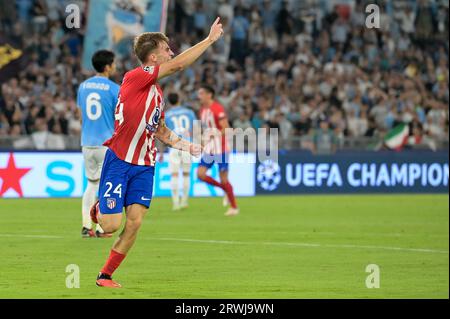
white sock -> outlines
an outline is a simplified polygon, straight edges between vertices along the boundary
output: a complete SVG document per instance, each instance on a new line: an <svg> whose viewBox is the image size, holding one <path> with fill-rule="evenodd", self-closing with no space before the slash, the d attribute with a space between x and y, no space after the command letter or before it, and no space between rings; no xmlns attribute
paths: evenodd
<svg viewBox="0 0 450 319"><path fill-rule="evenodd" d="M97 224L96 229L98 231L101 233L104 233L103 229L101 228L100 224Z"/></svg>
<svg viewBox="0 0 450 319"><path fill-rule="evenodd" d="M190 175L184 175L183 178L183 191L182 202L186 204L189 196L190 188Z"/></svg>
<svg viewBox="0 0 450 319"><path fill-rule="evenodd" d="M99 187L99 182L94 182L88 181L87 187L83 195L82 200L82 221L83 227L90 229L92 225L90 215L90 210L92 206L95 202Z"/></svg>
<svg viewBox="0 0 450 319"><path fill-rule="evenodd" d="M178 206L179 204L179 178L177 174L176 176L172 176L171 183L171 191L173 204L174 206Z"/></svg>

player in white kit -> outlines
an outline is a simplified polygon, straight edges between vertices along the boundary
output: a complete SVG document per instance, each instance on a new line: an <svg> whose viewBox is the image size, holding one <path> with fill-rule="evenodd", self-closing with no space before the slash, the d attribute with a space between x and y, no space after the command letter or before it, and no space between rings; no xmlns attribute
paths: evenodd
<svg viewBox="0 0 450 319"><path fill-rule="evenodd" d="M187 152L171 148L169 151L169 166L171 174L171 190L173 205L173 210L176 211L188 207L188 200L190 188L191 155ZM170 93L167 98L170 107L166 113L166 126L185 140L192 141L193 129L194 122L196 119L195 113L190 109L181 105L179 101L179 95L176 93ZM180 197L180 183L179 179L181 170L182 174L182 194Z"/></svg>

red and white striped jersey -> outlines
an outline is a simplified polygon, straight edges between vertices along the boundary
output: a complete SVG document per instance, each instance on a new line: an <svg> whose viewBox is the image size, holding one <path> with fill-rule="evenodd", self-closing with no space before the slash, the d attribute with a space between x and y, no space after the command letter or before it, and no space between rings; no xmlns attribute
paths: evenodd
<svg viewBox="0 0 450 319"><path fill-rule="evenodd" d="M220 103L214 101L210 107L202 107L200 110L200 118L203 129L218 130L217 133L222 131L222 127L220 124L220 120L227 118L227 116L223 107ZM224 134L212 134L215 132L211 132L211 134L206 134L209 139L205 146L204 151L210 154L220 154L225 153L229 151L228 143Z"/></svg>
<svg viewBox="0 0 450 319"><path fill-rule="evenodd" d="M163 93L157 82L159 66L138 67L126 73L120 88L118 101L115 112L115 129L112 137L103 144L110 148L115 154L119 158L129 163L137 165L154 166L156 157L155 134L161 119L164 119L164 104Z"/></svg>

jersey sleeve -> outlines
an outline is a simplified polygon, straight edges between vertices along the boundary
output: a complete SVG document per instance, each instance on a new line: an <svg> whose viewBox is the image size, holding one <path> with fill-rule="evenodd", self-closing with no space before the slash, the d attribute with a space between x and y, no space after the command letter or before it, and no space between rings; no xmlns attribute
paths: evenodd
<svg viewBox="0 0 450 319"><path fill-rule="evenodd" d="M214 115L217 121L219 121L227 117L226 113L222 105L218 103L215 106L214 111Z"/></svg>
<svg viewBox="0 0 450 319"><path fill-rule="evenodd" d="M142 89L155 84L157 82L159 71L159 65L157 66L151 66L141 67L137 68L135 72L133 72L131 77L130 79L135 87L139 89Z"/></svg>

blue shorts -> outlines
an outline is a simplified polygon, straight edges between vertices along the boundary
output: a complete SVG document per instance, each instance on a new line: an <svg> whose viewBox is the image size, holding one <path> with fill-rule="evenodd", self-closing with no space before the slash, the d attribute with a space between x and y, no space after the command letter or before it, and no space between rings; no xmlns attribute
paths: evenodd
<svg viewBox="0 0 450 319"><path fill-rule="evenodd" d="M220 154L204 154L201 159L199 166L201 166L205 167L209 169L216 163L219 167L219 171L228 171L228 162L229 158L228 153L224 153Z"/></svg>
<svg viewBox="0 0 450 319"><path fill-rule="evenodd" d="M128 163L120 159L108 148L105 157L101 173L99 191L99 205L101 214L113 214L122 213L124 207L134 204L140 204L149 208L153 192L154 170L154 166L141 166Z"/></svg>

